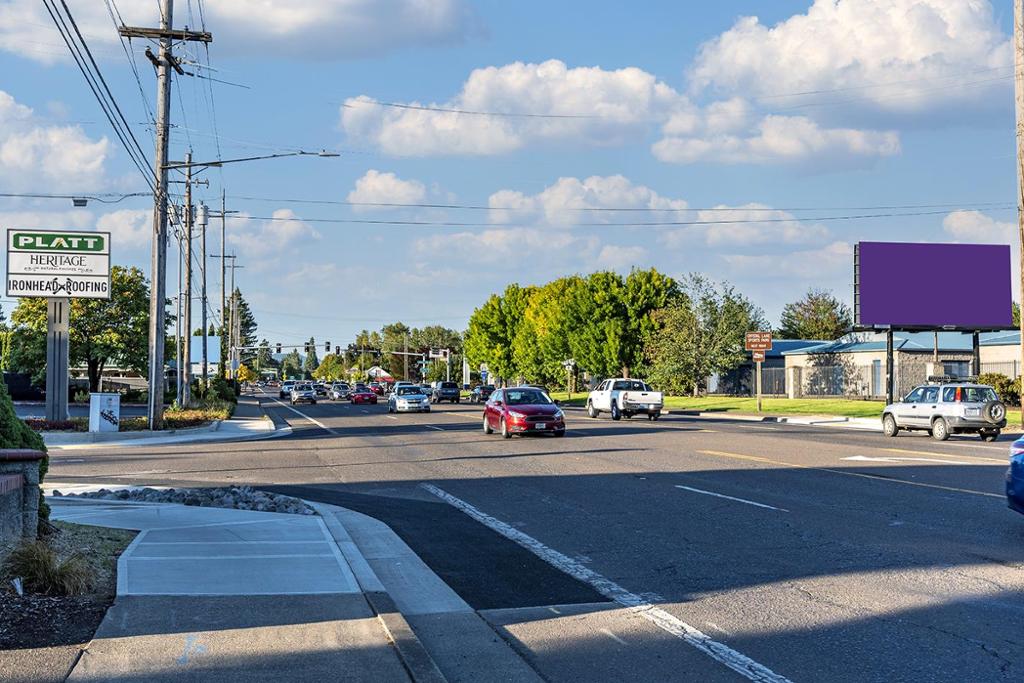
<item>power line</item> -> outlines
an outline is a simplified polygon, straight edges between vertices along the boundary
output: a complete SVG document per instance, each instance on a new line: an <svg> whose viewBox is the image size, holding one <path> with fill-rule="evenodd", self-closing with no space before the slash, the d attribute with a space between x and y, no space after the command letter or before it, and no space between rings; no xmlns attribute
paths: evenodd
<svg viewBox="0 0 1024 683"><path fill-rule="evenodd" d="M121 194L111 193L85 194L68 195L37 193L0 193L0 198L27 198L50 199L83 199L96 201L109 204L118 203L127 198L138 197L153 197L153 192L138 192Z"/></svg>
<svg viewBox="0 0 1024 683"><path fill-rule="evenodd" d="M64 0L59 0L64 12L58 8L55 0L44 0L44 5L79 69L122 145L150 187L155 190L151 166L114 97L72 15ZM78 41L72 36L72 28Z"/></svg>
<svg viewBox="0 0 1024 683"><path fill-rule="evenodd" d="M366 98L360 98L343 103L342 106L346 108L355 108L356 104L413 110L481 116L496 117L553 119L596 119L609 118L600 115L580 114L547 114L479 111L440 107L389 102Z"/></svg>
<svg viewBox="0 0 1024 683"><path fill-rule="evenodd" d="M1007 202L964 202L958 203L866 206L772 207L686 207L682 208L650 207L558 207L567 211L678 213L685 212L759 212L844 211L909 210L948 208L1001 208L1010 206ZM237 200L317 205L331 205L361 207L442 209L457 210L516 211L533 212L536 208L526 207L507 207L484 205L380 202L362 202L339 200L326 200L272 197L234 196Z"/></svg>
<svg viewBox="0 0 1024 683"><path fill-rule="evenodd" d="M949 209L937 211L896 212L805 217L796 216L783 218L702 220L684 221L658 221L607 223L597 222L578 222L571 224L577 227L673 227L719 225L844 221L877 219L882 218L926 216L948 214ZM299 222L323 224L364 224L369 225L504 229L533 227L519 224L504 224L432 221L356 219L327 219L288 217L232 215L229 219L259 220L271 222ZM998 211L1016 210L1016 207L1007 207Z"/></svg>

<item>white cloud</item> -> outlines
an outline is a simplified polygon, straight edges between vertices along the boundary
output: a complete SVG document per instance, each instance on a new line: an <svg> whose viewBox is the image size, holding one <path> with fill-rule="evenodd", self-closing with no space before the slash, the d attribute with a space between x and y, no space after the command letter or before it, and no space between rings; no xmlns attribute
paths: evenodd
<svg viewBox="0 0 1024 683"><path fill-rule="evenodd" d="M820 242L828 238L830 232L823 225L799 221L793 214L758 203L751 203L739 206L719 206L690 213L688 220L705 225L693 225L667 229L660 233L660 240L666 247L678 249L702 245L713 248L722 247L740 248L753 247L760 248L770 244L805 245Z"/></svg>
<svg viewBox="0 0 1024 683"><path fill-rule="evenodd" d="M900 152L899 135L893 131L877 131L846 128L823 128L810 118L770 115L761 119L745 134L732 134L715 132L719 130L732 130L742 125L741 112L727 111L724 116L708 117L704 130L696 130L697 135L682 136L670 135L655 143L652 148L655 157L664 162L687 164L710 161L731 164L766 164L822 162L826 161L833 165L857 165L870 162L880 157L894 156ZM667 132L676 128L671 123L665 127Z"/></svg>
<svg viewBox="0 0 1024 683"><path fill-rule="evenodd" d="M490 220L495 223L539 221L555 225L569 225L584 222L625 222L623 214L631 220L657 217L663 220L678 220L687 206L686 200L663 197L648 187L634 184L622 175L608 176L592 176L583 180L573 177L562 177L536 195L528 195L512 190L500 190L489 197ZM637 211L617 212L599 211L604 208L627 208ZM647 214L642 209L650 209L655 213Z"/></svg>
<svg viewBox="0 0 1024 683"><path fill-rule="evenodd" d="M840 240L816 249L794 251L783 255L775 254L726 254L721 257L732 269L736 273L749 280L800 280L814 282L829 282L849 277L852 273L853 265L853 246Z"/></svg>
<svg viewBox="0 0 1024 683"><path fill-rule="evenodd" d="M123 248L130 249L150 246L152 242L153 230L153 211L149 209L136 210L132 209L124 209L104 214L97 219L95 228L99 231L106 231L111 233L111 246L116 259L116 252Z"/></svg>
<svg viewBox="0 0 1024 683"><path fill-rule="evenodd" d="M72 189L89 191L101 187L106 181L104 174L104 163L108 157L110 145L107 139L92 140L77 126L53 126L40 124L31 108L19 103L8 93L0 90L0 181L11 190L38 190L43 187L53 191Z"/></svg>
<svg viewBox="0 0 1024 683"><path fill-rule="evenodd" d="M958 211L948 214L943 220L943 228L947 234L959 241L1017 245L1017 226L1015 222L998 221L991 217L978 211Z"/></svg>
<svg viewBox="0 0 1024 683"><path fill-rule="evenodd" d="M1008 89L1008 82L992 80L1008 74L1012 59L1009 41L997 24L991 3L986 0L816 0L805 14L799 14L768 28L755 17L742 17L732 28L704 44L690 71L692 89L757 97L826 90L828 100L848 100L846 110L862 106L890 112L918 111L939 103L960 102L978 106L993 89ZM765 105L783 108L807 102L806 97L769 99ZM976 82L965 88L957 85L968 81Z"/></svg>
<svg viewBox="0 0 1024 683"><path fill-rule="evenodd" d="M348 99L341 110L341 124L350 139L373 144L388 154L415 156L434 155L486 155L506 153L540 141L574 141L597 145L614 145L640 133L654 119L667 118L674 108L688 106L685 98L641 68L629 67L612 71L594 67L570 68L558 59L540 63L516 63L473 70L455 98L441 104L412 102L408 106L512 114L542 114L548 117L490 116L430 110L376 106L365 96Z"/></svg>
<svg viewBox="0 0 1024 683"><path fill-rule="evenodd" d="M272 214L272 220L260 220L243 216L228 223L229 229L226 237L228 244L237 248L240 253L256 261L245 265L258 270L269 270L282 261L280 257L291 256L304 250L309 253L310 242L321 239L321 235L307 223L298 218L291 209L277 209Z"/></svg>
<svg viewBox="0 0 1024 683"><path fill-rule="evenodd" d="M384 173L371 169L356 181L354 189L347 195L347 201L355 203L386 204L406 204L421 203L426 198L427 192L425 185L417 180L402 180L393 173L388 172ZM355 206L354 211L363 211L381 207Z"/></svg>
<svg viewBox="0 0 1024 683"><path fill-rule="evenodd" d="M645 248L637 246L604 245L595 259L595 267L620 271L628 270L634 266L642 267L648 256L648 252Z"/></svg>
<svg viewBox="0 0 1024 683"><path fill-rule="evenodd" d="M409 47L458 43L479 31L478 21L465 0L291 0L284 2L241 0L219 0L205 4L206 27L214 34L214 48L221 54L250 54L313 58L324 60L351 59L384 54ZM40 62L51 63L68 59L67 47L63 45L43 4L34 0L6 0L0 7L0 48ZM118 55L117 36L104 3L91 0L78 0L67 3L94 52ZM158 20L158 4L152 0L122 0L116 5L128 25L155 26ZM188 23L188 14L180 7L175 17L176 27Z"/></svg>

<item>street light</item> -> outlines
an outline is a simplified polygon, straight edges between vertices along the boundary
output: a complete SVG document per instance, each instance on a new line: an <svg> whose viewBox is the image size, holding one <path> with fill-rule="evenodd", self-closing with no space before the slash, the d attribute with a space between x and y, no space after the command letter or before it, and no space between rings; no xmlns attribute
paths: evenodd
<svg viewBox="0 0 1024 683"><path fill-rule="evenodd" d="M163 168L167 170L171 170L198 166L209 167L220 167L226 164L259 160L271 159L298 156L313 156L325 158L341 157L340 153L323 150L315 152L300 150L300 151L259 156L224 160L216 160L204 162L173 162L165 165Z"/></svg>

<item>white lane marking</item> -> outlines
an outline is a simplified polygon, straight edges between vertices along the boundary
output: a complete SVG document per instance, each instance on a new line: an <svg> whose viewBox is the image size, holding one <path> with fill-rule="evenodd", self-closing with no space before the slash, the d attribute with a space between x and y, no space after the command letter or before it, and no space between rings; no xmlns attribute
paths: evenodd
<svg viewBox="0 0 1024 683"><path fill-rule="evenodd" d="M789 513L789 510L780 508L757 502L704 490L681 485L675 485L676 488L692 492L729 500L767 509L785 512Z"/></svg>
<svg viewBox="0 0 1024 683"><path fill-rule="evenodd" d="M361 412L368 415L369 411L365 409L361 409Z"/></svg>
<svg viewBox="0 0 1024 683"><path fill-rule="evenodd" d="M445 430L439 427L432 425L423 425L428 428L433 429L439 431L445 431Z"/></svg>
<svg viewBox="0 0 1024 683"><path fill-rule="evenodd" d="M852 461L887 462L891 463L896 462L923 462L962 465L966 465L977 464L977 462L973 463L969 462L952 460L943 460L931 458L899 457L874 457L859 455L840 458L841 460Z"/></svg>
<svg viewBox="0 0 1024 683"><path fill-rule="evenodd" d="M272 398L273 401L319 427L324 430L334 435L339 433L335 430L328 427L321 422L303 413L291 406L277 399Z"/></svg>
<svg viewBox="0 0 1024 683"><path fill-rule="evenodd" d="M498 533L515 542L558 569L589 585L606 597L650 621L662 629L752 681L767 683L791 683L788 679L722 643L714 640L699 630L578 562L503 522L481 511L472 505L431 484L421 483L421 487Z"/></svg>
<svg viewBox="0 0 1024 683"><path fill-rule="evenodd" d="M398 420L399 419L395 416L389 415L385 415L386 418L394 420Z"/></svg>
<svg viewBox="0 0 1024 683"><path fill-rule="evenodd" d="M624 646L628 646L628 644L621 638L616 635L607 628L601 628L600 631L614 640L618 643Z"/></svg>

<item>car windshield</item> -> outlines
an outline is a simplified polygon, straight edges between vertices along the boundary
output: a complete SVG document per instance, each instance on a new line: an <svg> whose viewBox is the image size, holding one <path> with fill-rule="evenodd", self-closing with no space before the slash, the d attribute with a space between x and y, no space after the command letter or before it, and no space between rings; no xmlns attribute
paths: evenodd
<svg viewBox="0 0 1024 683"><path fill-rule="evenodd" d="M981 403L999 400L997 395L993 389L989 387L967 386L965 387L945 387L943 390L943 400L946 402L962 402Z"/></svg>
<svg viewBox="0 0 1024 683"><path fill-rule="evenodd" d="M457 389L458 385L454 382L442 382L441 384L441 388L446 389Z"/></svg>
<svg viewBox="0 0 1024 683"><path fill-rule="evenodd" d="M494 390L494 386L492 385L483 385L478 388L482 391L492 391Z"/></svg>
<svg viewBox="0 0 1024 683"><path fill-rule="evenodd" d="M536 389L510 389L506 391L506 403L509 405L526 405L533 404L546 405L551 404L551 400L541 391Z"/></svg>
<svg viewBox="0 0 1024 683"><path fill-rule="evenodd" d="M398 388L396 392L398 396L409 395L415 395L421 393L418 387L403 386Z"/></svg>
<svg viewBox="0 0 1024 683"><path fill-rule="evenodd" d="M311 385L305 384L307 385L297 385L296 388L299 391L308 391L312 389Z"/></svg>

